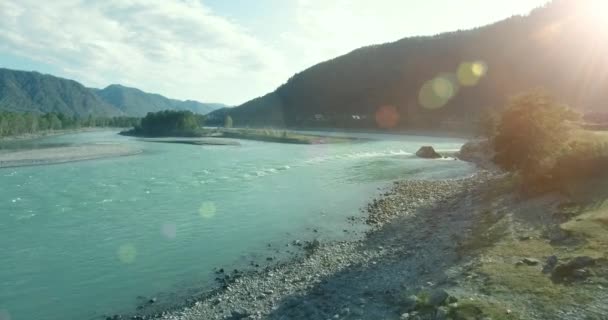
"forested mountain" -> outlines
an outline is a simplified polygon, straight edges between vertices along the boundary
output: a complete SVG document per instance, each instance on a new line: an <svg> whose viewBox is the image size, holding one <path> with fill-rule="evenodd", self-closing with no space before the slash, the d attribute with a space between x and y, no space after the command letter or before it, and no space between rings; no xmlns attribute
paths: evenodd
<svg viewBox="0 0 608 320"><path fill-rule="evenodd" d="M295 75L273 92L235 108L218 110L209 116L219 121L229 113L237 126L346 127L424 128L429 129L442 128L463 129L470 128L484 110L501 106L509 96L537 87L544 87L553 95L574 107L587 111L607 111L608 89L608 23L594 11L591 0L557 0L531 12L528 16L518 16L487 26L471 30L446 33L435 36L406 38L393 43L365 47L329 61L323 62Z"/></svg>
<svg viewBox="0 0 608 320"><path fill-rule="evenodd" d="M111 85L103 89L95 89L96 94L106 102L116 107L126 114L133 116L144 116L149 112L155 112L165 110L186 110L201 114L206 114L212 111L226 106L221 104L203 103L189 100L185 101L170 99L158 94L147 93L135 88L131 88L119 85Z"/></svg>
<svg viewBox="0 0 608 320"><path fill-rule="evenodd" d="M120 116L135 116L140 117L152 112L163 110L187 110L201 114L206 114L213 110L227 106L219 104L203 103L195 101L183 101L171 99L155 94L146 93L138 89L115 85L111 85L104 89L90 89L75 81L35 72L18 71L0 68L0 111L46 113L53 112L83 118L90 115L107 117Z"/></svg>
<svg viewBox="0 0 608 320"><path fill-rule="evenodd" d="M78 116L85 117L90 115L99 116L117 116L123 114L114 107L106 103L93 92L76 81L64 79L35 72L18 71L0 68L0 111L29 112L46 113L51 112L60 113L71 116Z"/></svg>

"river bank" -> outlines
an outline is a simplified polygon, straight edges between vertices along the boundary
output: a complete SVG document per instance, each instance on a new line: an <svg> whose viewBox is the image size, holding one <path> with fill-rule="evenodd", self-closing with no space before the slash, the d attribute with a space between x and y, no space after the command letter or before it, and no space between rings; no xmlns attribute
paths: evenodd
<svg viewBox="0 0 608 320"><path fill-rule="evenodd" d="M471 222L464 209L460 212L448 215L449 221L432 221L441 210L459 203L462 196L475 194L474 190L493 177L487 172L480 172L466 179L433 181L417 180L396 182L381 198L369 203L367 220L352 223L367 223L372 227L366 235L358 240L332 243L307 242L299 245L303 247L301 256L286 263L260 271L248 273L218 273L224 285L219 289L182 310L163 314L156 319L314 319L344 318L361 319L400 319L399 297L407 290L414 291L424 287L431 281L438 285L437 277L444 267L457 259L453 238L462 235Z"/></svg>
<svg viewBox="0 0 608 320"><path fill-rule="evenodd" d="M301 133L287 130L263 129L237 128L200 128L195 131L188 131L180 133L174 133L170 136L147 135L133 130L122 131L120 134L126 136L130 136L153 141L165 139L179 141L179 143L189 143L186 141L198 139L206 144L224 145L226 141L243 140L248 140L275 143L309 145L347 143L356 142L365 140L349 137L337 137L329 135ZM218 139L216 143L212 142L214 139Z"/></svg>
<svg viewBox="0 0 608 320"><path fill-rule="evenodd" d="M240 146L239 142L234 140L219 138L177 138L168 137L164 138L138 138L139 141L147 142L160 143L171 143L192 145L196 145L203 146L201 145L218 146Z"/></svg>
<svg viewBox="0 0 608 320"><path fill-rule="evenodd" d="M105 128L78 128L80 129L56 130L44 131L35 133L12 136L0 137L0 142L7 142L38 139L46 137L59 136L61 135L72 134L90 132L107 131L111 129Z"/></svg>
<svg viewBox="0 0 608 320"><path fill-rule="evenodd" d="M0 151L0 168L30 166L56 164L63 163L99 159L104 158L135 155L141 153L141 149L130 146L119 144L87 144L81 145L53 147L38 149L11 151Z"/></svg>
<svg viewBox="0 0 608 320"><path fill-rule="evenodd" d="M606 197L603 193L592 199L579 197L550 194L534 198L526 198L517 193L509 176L488 171L480 171L469 178L454 180L397 182L379 198L368 204L366 223L372 227L365 236L357 240L331 243L306 242L302 244L302 254L289 262L251 273L217 273L223 287L177 311L165 312L149 319L176 320L227 319L549 319L599 319L608 314L608 307L603 302L607 297L608 262L602 249L608 242L600 223L595 227L589 227L590 221L608 218L607 210L591 211L579 207ZM579 206L573 215L572 200Z"/></svg>

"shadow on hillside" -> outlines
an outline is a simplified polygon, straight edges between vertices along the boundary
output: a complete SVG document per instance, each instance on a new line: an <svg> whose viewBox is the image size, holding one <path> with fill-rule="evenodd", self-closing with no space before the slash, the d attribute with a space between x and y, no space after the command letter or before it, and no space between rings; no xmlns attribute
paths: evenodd
<svg viewBox="0 0 608 320"><path fill-rule="evenodd" d="M479 215L497 204L485 201L482 196L487 185L480 185L471 190L464 191L452 198L440 201L429 207L419 209L417 214L409 217L399 217L368 236L357 250L361 253L371 250L381 250L384 254L370 263L353 265L324 279L305 294L288 296L279 302L279 306L269 315L267 319L329 319L339 315L339 319L398 319L401 313L400 304L404 296L416 293L423 288L448 286L454 283L453 276L460 274L462 270L453 270L456 265L465 265L472 255L463 254L459 249L467 240L467 236L472 232ZM483 245L492 245L484 240Z"/></svg>

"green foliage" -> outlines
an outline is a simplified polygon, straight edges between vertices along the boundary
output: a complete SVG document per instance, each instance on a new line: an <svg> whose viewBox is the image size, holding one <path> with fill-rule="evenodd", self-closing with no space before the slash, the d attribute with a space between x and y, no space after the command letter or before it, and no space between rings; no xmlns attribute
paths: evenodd
<svg viewBox="0 0 608 320"><path fill-rule="evenodd" d="M557 160L556 164L551 173L556 184L563 186L576 182L583 182L591 178L601 178L608 174L608 138L603 135L599 135L592 132L583 131L579 131L572 137L568 143L568 149Z"/></svg>
<svg viewBox="0 0 608 320"><path fill-rule="evenodd" d="M547 93L540 91L533 91L517 96L512 99L502 115L496 135L493 140L495 152L495 162L505 170L517 172L521 175L525 183L536 182L548 178L558 159L568 148L568 142L571 135L573 126L569 122L578 119L578 115L567 107L556 102Z"/></svg>
<svg viewBox="0 0 608 320"><path fill-rule="evenodd" d="M504 169L516 173L523 187L528 191L541 192L554 190L565 191L592 178L600 178L608 174L608 134L577 129L579 116L567 107L556 102L546 93L541 91L533 91L513 98L501 116L496 134L491 138L496 154L494 161Z"/></svg>
<svg viewBox="0 0 608 320"><path fill-rule="evenodd" d="M70 117L64 114L48 113L43 115L31 113L5 112L0 112L0 137L4 137L28 134L34 134L40 132L67 129L77 129L83 127L132 127L138 125L140 119L127 117L103 118L96 118L92 116L85 118Z"/></svg>
<svg viewBox="0 0 608 320"><path fill-rule="evenodd" d="M505 312L507 309L503 306L497 304L484 301L468 301L456 304L455 306L449 308L448 319L459 320L474 320L481 319L504 320L509 320L520 319L520 317L514 314Z"/></svg>
<svg viewBox="0 0 608 320"><path fill-rule="evenodd" d="M200 128L204 123L204 116L197 115L189 111L182 111L166 110L164 111L148 113L141 121L141 125L137 127L129 133L135 135L153 137L174 136L178 137L191 136L200 136L202 132Z"/></svg>

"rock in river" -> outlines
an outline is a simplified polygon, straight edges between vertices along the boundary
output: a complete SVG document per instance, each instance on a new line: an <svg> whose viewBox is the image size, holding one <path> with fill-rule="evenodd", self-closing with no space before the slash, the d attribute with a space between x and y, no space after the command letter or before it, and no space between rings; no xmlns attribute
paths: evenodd
<svg viewBox="0 0 608 320"><path fill-rule="evenodd" d="M416 153L417 157L431 159L441 158L442 156L436 152L432 146L422 146Z"/></svg>

